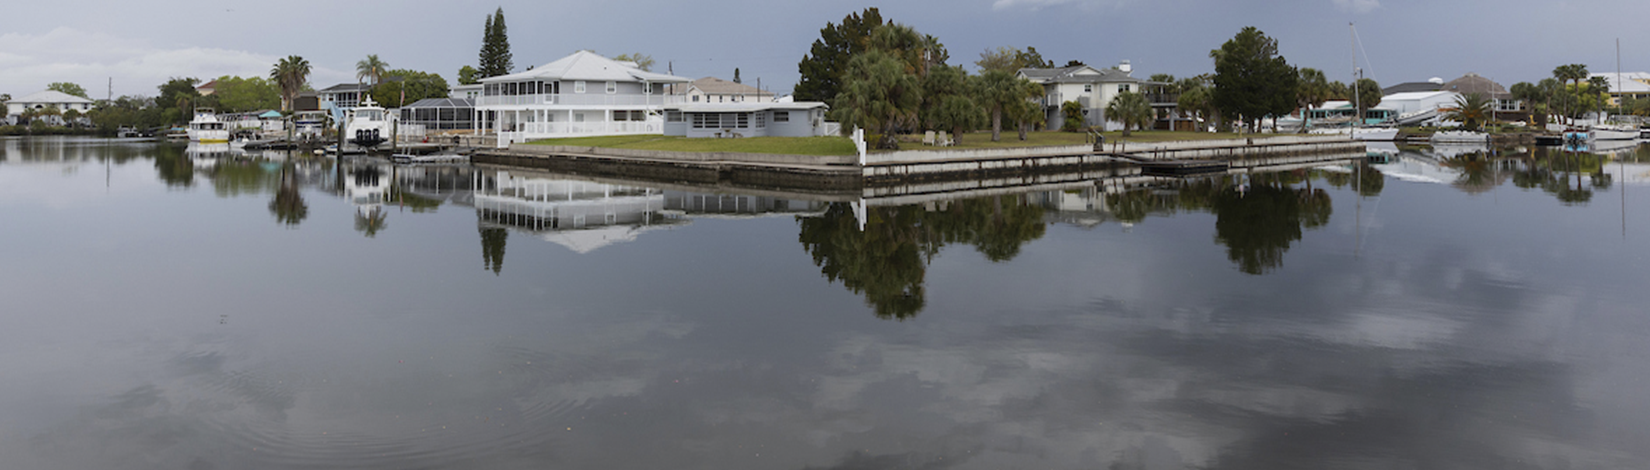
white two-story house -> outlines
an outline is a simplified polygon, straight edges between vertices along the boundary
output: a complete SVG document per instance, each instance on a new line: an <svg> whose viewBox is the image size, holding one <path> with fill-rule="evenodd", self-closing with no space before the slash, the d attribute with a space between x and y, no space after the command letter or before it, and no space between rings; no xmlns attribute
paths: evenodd
<svg viewBox="0 0 1650 470"><path fill-rule="evenodd" d="M1044 86L1045 95L1041 102L1046 112L1047 124L1050 129L1059 129L1063 124L1063 117L1060 109L1064 102L1078 102L1084 110L1086 126L1103 126L1108 130L1120 129L1120 124L1106 121L1104 109L1120 92L1142 93L1147 81L1132 76L1132 67L1128 61L1124 61L1117 67L1101 69L1086 65L1079 65L1057 68L1025 68L1018 71L1017 76Z"/></svg>
<svg viewBox="0 0 1650 470"><path fill-rule="evenodd" d="M640 70L632 63L613 60L588 51L581 51L524 72L482 79L483 92L476 102L478 133L496 133L500 147L533 139L584 136L639 134L659 134L663 132L662 106L684 102L684 96L667 94L666 86L692 82L686 78Z"/></svg>

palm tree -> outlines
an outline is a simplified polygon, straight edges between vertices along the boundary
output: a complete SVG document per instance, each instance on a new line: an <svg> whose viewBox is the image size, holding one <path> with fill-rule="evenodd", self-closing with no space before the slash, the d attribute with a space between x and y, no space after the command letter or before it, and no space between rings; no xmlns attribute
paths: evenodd
<svg viewBox="0 0 1650 470"><path fill-rule="evenodd" d="M1483 95L1478 93L1471 93L1456 98L1456 109L1446 114L1446 119L1462 122L1464 127L1475 130L1479 127L1479 123L1487 119L1491 111L1491 101Z"/></svg>
<svg viewBox="0 0 1650 470"><path fill-rule="evenodd" d="M1130 92L1121 92L1107 106L1105 110L1108 119L1119 121L1123 124L1123 136L1130 136L1130 126L1138 127L1143 130L1151 122L1153 115L1150 104L1142 94Z"/></svg>
<svg viewBox="0 0 1650 470"><path fill-rule="evenodd" d="M376 86L380 82L382 75L388 68L388 64L384 62L375 54L369 54L366 59L360 61L356 64L358 81L364 78L370 79L369 84Z"/></svg>
<svg viewBox="0 0 1650 470"><path fill-rule="evenodd" d="M1330 93L1330 85L1324 73L1318 69L1302 67L1299 71L1299 86L1297 90L1297 103L1301 110L1303 123L1300 133L1307 132L1308 109L1321 105L1327 100Z"/></svg>
<svg viewBox="0 0 1650 470"><path fill-rule="evenodd" d="M291 111L293 102L302 89L312 69L308 61L297 55L292 55L278 61L271 71L270 78L277 83L281 94L283 111Z"/></svg>

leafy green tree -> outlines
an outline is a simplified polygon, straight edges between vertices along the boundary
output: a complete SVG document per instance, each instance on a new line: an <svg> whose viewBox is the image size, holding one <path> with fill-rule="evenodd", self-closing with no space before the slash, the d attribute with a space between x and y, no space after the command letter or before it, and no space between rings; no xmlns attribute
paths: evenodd
<svg viewBox="0 0 1650 470"><path fill-rule="evenodd" d="M1029 93L1031 87L1036 85L1005 70L986 70L982 74L975 76L974 85L976 101L986 109L991 121L993 143L999 141L1003 118L1007 114L1012 121L1016 116L1023 116L1021 106L1031 105L1027 100L1041 95L1042 91L1039 86L1034 94Z"/></svg>
<svg viewBox="0 0 1650 470"><path fill-rule="evenodd" d="M1015 123L1019 140L1024 141L1028 139L1028 131L1045 124L1047 117L1039 101L1034 101L1042 97L1044 90L1042 86L1028 80L1018 79L1014 82L1020 99L1008 102L1004 109L1006 116Z"/></svg>
<svg viewBox="0 0 1650 470"><path fill-rule="evenodd" d="M479 66L480 78L494 77L509 74L513 70L512 55L508 37L506 22L501 7L485 21L483 44L479 54Z"/></svg>
<svg viewBox="0 0 1650 470"><path fill-rule="evenodd" d="M1061 111L1063 118L1061 130L1068 132L1078 132L1085 128L1085 118L1082 105L1076 101L1067 101L1061 104Z"/></svg>
<svg viewBox="0 0 1650 470"><path fill-rule="evenodd" d="M652 66L657 62L650 56L638 52L629 54L622 54L614 58L615 60L632 62L636 64L638 68L644 71L651 71Z"/></svg>
<svg viewBox="0 0 1650 470"><path fill-rule="evenodd" d="M393 104L397 106L413 103L426 98L447 98L449 87L446 80L438 74L434 74L413 70L397 69L384 71L384 83L372 89L370 93L374 100L387 106Z"/></svg>
<svg viewBox="0 0 1650 470"><path fill-rule="evenodd" d="M915 75L907 72L904 64L896 58L881 51L873 49L856 55L848 62L845 76L850 77L834 100L831 112L840 123L876 131L877 148L898 148L897 134L903 129L917 124L922 100L920 83Z"/></svg>
<svg viewBox="0 0 1650 470"><path fill-rule="evenodd" d="M1379 105L1382 98L1381 88L1375 80L1367 78L1362 78L1355 81L1355 84L1359 108L1358 110L1359 122L1361 122L1367 110Z"/></svg>
<svg viewBox="0 0 1650 470"><path fill-rule="evenodd" d="M1468 129L1477 130L1483 122L1488 120L1491 110L1490 100L1480 93L1471 93L1456 97L1455 109L1445 114L1445 118L1460 122Z"/></svg>
<svg viewBox="0 0 1650 470"><path fill-rule="evenodd" d="M1278 42L1254 27L1245 27L1232 39L1210 53L1215 62L1214 87L1212 97L1213 104L1226 118L1247 123L1255 131L1261 118L1268 115L1284 116L1294 109L1297 97L1298 73L1278 52Z"/></svg>
<svg viewBox="0 0 1650 470"><path fill-rule="evenodd" d="M385 71L389 70L389 65L383 61L375 54L370 54L364 59L356 63L356 77L358 81L365 80L370 85L376 86L380 83Z"/></svg>
<svg viewBox="0 0 1650 470"><path fill-rule="evenodd" d="M1548 91L1542 87L1528 82L1519 82L1511 86L1509 90L1512 96L1523 103L1524 108L1528 111L1533 124L1537 126L1544 126L1546 122L1546 103L1548 99L1547 95Z"/></svg>
<svg viewBox="0 0 1650 470"><path fill-rule="evenodd" d="M924 129L947 129L956 134L959 142L963 131L972 130L981 126L984 120L984 114L978 105L968 94L968 74L960 67L942 65L930 69L927 75L922 77L923 95L922 116Z"/></svg>
<svg viewBox="0 0 1650 470"><path fill-rule="evenodd" d="M1054 66L1053 62L1046 59L1031 46L1023 50L1010 46L1001 46L995 49L988 49L980 54L980 59L974 63L982 72L992 70L1004 71L1013 74L1024 68L1050 68Z"/></svg>
<svg viewBox="0 0 1650 470"><path fill-rule="evenodd" d="M1306 109L1320 106L1329 99L1330 89L1330 84L1323 72L1317 69L1304 67L1298 70L1299 76L1299 86L1297 90L1297 107L1301 108L1303 120L1307 117ZM1306 132L1308 126L1303 125L1301 131Z"/></svg>
<svg viewBox="0 0 1650 470"><path fill-rule="evenodd" d="M833 102L843 87L843 73L852 57L869 49L871 32L884 24L878 8L870 7L859 13L850 14L843 19L841 25L830 23L820 30L821 37L812 44L809 54L798 63L800 78L794 89L794 94L797 100Z"/></svg>
<svg viewBox="0 0 1650 470"><path fill-rule="evenodd" d="M232 76L224 76L217 79L217 84L213 96L217 98L216 102L224 111L233 112L245 112L277 108L280 104L279 87L274 81L259 77L244 78Z"/></svg>
<svg viewBox="0 0 1650 470"><path fill-rule="evenodd" d="M308 61L298 55L291 55L278 61L273 67L270 74L270 79L276 83L281 96L281 106L283 111L289 111L293 109L293 102L306 84L312 68Z"/></svg>
<svg viewBox="0 0 1650 470"><path fill-rule="evenodd" d="M87 92L84 88L77 84L69 82L55 82L48 85L47 89L83 98L88 98Z"/></svg>
<svg viewBox="0 0 1650 470"><path fill-rule="evenodd" d="M1150 104L1143 94L1129 92L1121 92L1105 108L1107 119L1117 121L1123 124L1123 136L1130 136L1130 126L1144 131L1151 123L1154 118Z"/></svg>
<svg viewBox="0 0 1650 470"><path fill-rule="evenodd" d="M471 85L480 83L477 77L479 72L474 68L468 65L461 67L458 73L458 81L460 85Z"/></svg>

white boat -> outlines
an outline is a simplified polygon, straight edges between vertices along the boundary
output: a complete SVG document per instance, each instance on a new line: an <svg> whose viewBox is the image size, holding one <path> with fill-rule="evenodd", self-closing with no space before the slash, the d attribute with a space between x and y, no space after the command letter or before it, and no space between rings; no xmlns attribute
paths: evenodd
<svg viewBox="0 0 1650 470"><path fill-rule="evenodd" d="M1371 127L1367 128L1352 128L1341 127L1337 128L1327 128L1313 129L1310 133L1322 135L1350 135L1351 139L1363 141L1377 141L1388 142L1396 140L1400 130L1396 128Z"/></svg>
<svg viewBox="0 0 1650 470"><path fill-rule="evenodd" d="M1631 126L1619 124L1595 124L1589 129L1590 133L1590 138L1594 140L1632 140L1639 137L1640 131L1636 126Z"/></svg>
<svg viewBox="0 0 1650 470"><path fill-rule="evenodd" d="M194 114L194 118L190 122L187 132L190 142L213 143L229 143L229 131L225 123L220 121L212 110L206 109L197 109Z"/></svg>
<svg viewBox="0 0 1650 470"><path fill-rule="evenodd" d="M1484 144L1488 142L1488 135L1482 132L1462 131L1442 131L1432 135L1430 141L1434 143L1453 143Z"/></svg>
<svg viewBox="0 0 1650 470"><path fill-rule="evenodd" d="M349 111L345 131L345 135L349 142L358 146L369 149L389 140L393 136L394 128L390 117L383 107L379 107L369 96L359 106Z"/></svg>

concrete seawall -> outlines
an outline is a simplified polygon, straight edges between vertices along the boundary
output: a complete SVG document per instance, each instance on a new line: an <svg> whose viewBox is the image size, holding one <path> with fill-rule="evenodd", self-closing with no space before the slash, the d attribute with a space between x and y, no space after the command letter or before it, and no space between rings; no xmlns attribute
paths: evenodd
<svg viewBox="0 0 1650 470"><path fill-rule="evenodd" d="M1170 161L1217 161L1230 162L1281 159L1302 161L1342 159L1365 152L1365 143L1338 136L1285 136L1260 138L1140 143L1123 141L1095 144L989 149L909 150L865 154L865 165L859 165L859 155L824 156L715 152L688 152L516 144L506 149L478 151L472 158L474 162L537 168L579 175L640 178L662 182L678 182L750 188L792 188L831 191L861 187L988 178L1024 178L1035 175L1076 174L1093 171L1110 172L1120 165Z"/></svg>

